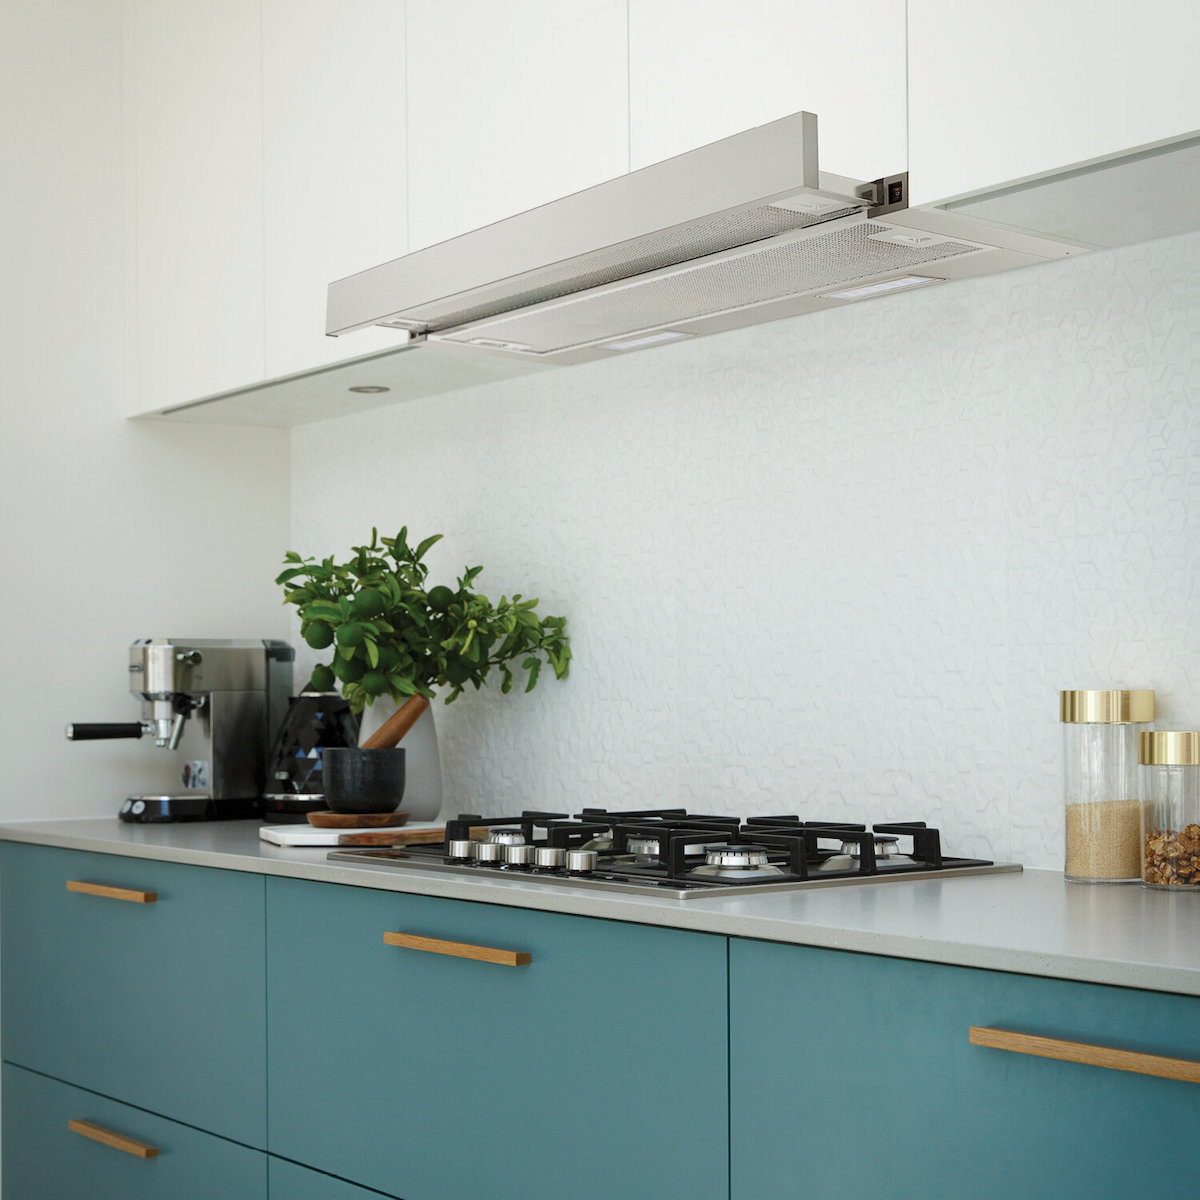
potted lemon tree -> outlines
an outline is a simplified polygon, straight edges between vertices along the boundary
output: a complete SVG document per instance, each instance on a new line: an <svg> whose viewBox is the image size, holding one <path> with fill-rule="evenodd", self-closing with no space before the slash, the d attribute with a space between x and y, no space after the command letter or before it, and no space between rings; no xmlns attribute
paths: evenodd
<svg viewBox="0 0 1200 1200"><path fill-rule="evenodd" d="M355 714L386 695L398 705L397 712L361 745L364 750L394 748L427 708L439 688L447 705L457 699L468 685L478 690L494 671L499 675L501 693L511 693L522 671L526 693L536 687L545 664L559 680L567 678L571 654L564 616L538 616L538 599L503 595L496 604L474 588L481 566L467 567L453 585L429 585L424 555L443 537L437 533L410 547L407 526L393 538L380 538L373 528L370 544L352 547L347 560L304 558L290 551L275 582L284 588L284 602L297 606L303 639L312 649L330 651L329 661L316 666L311 679L316 690L333 690L336 683Z"/></svg>

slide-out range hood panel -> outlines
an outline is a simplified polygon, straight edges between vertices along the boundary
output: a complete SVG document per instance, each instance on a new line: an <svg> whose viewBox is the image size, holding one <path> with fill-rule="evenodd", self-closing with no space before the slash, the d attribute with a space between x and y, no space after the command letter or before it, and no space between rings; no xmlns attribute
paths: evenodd
<svg viewBox="0 0 1200 1200"><path fill-rule="evenodd" d="M337 335L372 324L412 331L466 349L567 365L845 303L847 287L898 285L917 272L914 286L996 269L997 255L1009 266L1060 256L1072 248L1044 239L991 234L983 239L944 236L938 229L887 223L907 208L905 175L864 182L820 173L817 158L817 120L812 114L798 113L626 175L331 284L327 332Z"/></svg>

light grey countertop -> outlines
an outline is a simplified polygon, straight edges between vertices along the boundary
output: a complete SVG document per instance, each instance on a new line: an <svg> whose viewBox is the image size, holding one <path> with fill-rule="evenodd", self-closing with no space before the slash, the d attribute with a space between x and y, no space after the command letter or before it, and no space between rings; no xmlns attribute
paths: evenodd
<svg viewBox="0 0 1200 1200"><path fill-rule="evenodd" d="M267 844L258 839L258 822L222 822L168 825L124 824L113 818L4 823L0 828L0 839L395 891L798 944L1200 996L1200 893L1168 893L1130 885L1074 885L1065 883L1061 873L1042 870L952 878L916 880L685 900L612 893L522 880L442 875L414 868L384 870L326 862L327 849L288 849Z"/></svg>

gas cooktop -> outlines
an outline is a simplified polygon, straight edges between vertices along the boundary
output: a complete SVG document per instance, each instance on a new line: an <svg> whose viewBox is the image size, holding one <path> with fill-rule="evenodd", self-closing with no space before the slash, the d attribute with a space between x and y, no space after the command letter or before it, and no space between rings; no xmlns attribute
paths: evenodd
<svg viewBox="0 0 1200 1200"><path fill-rule="evenodd" d="M445 843L331 851L330 860L384 868L413 868L494 878L518 876L524 880L683 899L754 892L1022 870L1019 865L944 856L939 831L919 821L868 825L804 820L794 814L745 819L690 814L682 808L615 812L589 807L572 818L568 814L526 811L514 817L488 817L465 813L447 823Z"/></svg>

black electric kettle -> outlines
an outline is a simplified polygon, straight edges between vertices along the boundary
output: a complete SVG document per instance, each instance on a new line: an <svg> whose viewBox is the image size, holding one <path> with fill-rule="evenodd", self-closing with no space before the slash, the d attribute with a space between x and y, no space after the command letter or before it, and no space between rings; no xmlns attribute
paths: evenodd
<svg viewBox="0 0 1200 1200"><path fill-rule="evenodd" d="M304 822L309 812L326 809L322 774L324 750L331 747L353 747L358 745L360 718L352 713L346 700L336 691L316 691L311 682L293 699L275 741L269 760L264 798L264 820L275 823Z"/></svg>

